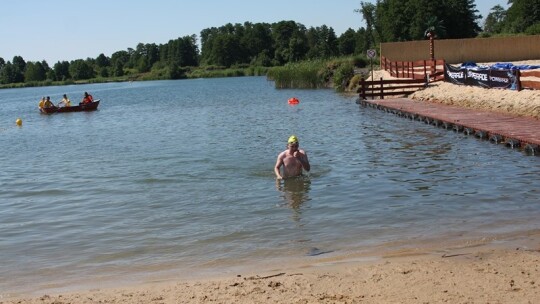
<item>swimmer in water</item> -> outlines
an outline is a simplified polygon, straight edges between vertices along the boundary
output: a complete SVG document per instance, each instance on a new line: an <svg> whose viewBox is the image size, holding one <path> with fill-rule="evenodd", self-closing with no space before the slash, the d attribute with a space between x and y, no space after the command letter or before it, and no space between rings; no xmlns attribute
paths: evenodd
<svg viewBox="0 0 540 304"><path fill-rule="evenodd" d="M287 149L279 154L277 158L276 164L274 169L277 179L284 179L284 178L300 176L302 175L302 169L310 172L310 166L307 154L303 149L299 149L299 143L298 138L294 135L289 137L287 144ZM281 173L281 167L283 167L283 173Z"/></svg>

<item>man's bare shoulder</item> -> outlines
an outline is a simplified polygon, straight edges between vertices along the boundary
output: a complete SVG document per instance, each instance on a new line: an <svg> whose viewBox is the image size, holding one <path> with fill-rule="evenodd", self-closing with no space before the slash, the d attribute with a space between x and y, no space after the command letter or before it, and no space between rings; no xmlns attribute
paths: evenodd
<svg viewBox="0 0 540 304"><path fill-rule="evenodd" d="M285 158L287 153L287 150L286 150L282 152L278 155L278 158Z"/></svg>

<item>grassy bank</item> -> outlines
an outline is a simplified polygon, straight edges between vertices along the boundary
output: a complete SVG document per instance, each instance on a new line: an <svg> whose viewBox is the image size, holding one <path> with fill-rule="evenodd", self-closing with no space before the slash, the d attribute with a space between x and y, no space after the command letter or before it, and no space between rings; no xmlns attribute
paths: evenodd
<svg viewBox="0 0 540 304"><path fill-rule="evenodd" d="M347 90L351 81L354 77L356 69L365 67L367 62L366 58L359 56L353 57L343 57L326 60L318 60L306 61L288 64L284 66L270 68L267 74L268 79L274 81L276 88L303 88L307 89L326 88L333 88L337 91L341 92Z"/></svg>
<svg viewBox="0 0 540 304"><path fill-rule="evenodd" d="M100 77L84 80L51 81L29 82L6 84L0 85L0 88L16 88L50 86L57 86L79 84L137 81L203 78L237 77L248 76L266 76L275 83L276 88L304 88L308 89L327 88L333 88L337 91L346 91L352 81L358 81L359 77L355 77L355 71L366 66L367 60L361 56L343 57L324 60L316 60L304 61L271 68L265 67L244 65L229 67L229 68L218 66L188 67L177 68L172 71L167 67L155 68L146 73L138 73L132 69L126 70L126 75L119 77Z"/></svg>

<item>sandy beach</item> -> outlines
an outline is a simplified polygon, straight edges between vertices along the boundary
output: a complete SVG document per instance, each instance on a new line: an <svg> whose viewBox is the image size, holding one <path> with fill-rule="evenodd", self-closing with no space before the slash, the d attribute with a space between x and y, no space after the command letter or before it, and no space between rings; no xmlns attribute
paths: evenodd
<svg viewBox="0 0 540 304"><path fill-rule="evenodd" d="M456 244L450 244L440 241L427 244L411 244L404 249L388 248L377 248L361 254L321 255L315 258L307 258L294 265L286 264L210 278L191 280L180 278L147 283L142 285L51 293L13 298L0 292L0 304L42 303L47 304L90 303L296 303L540 303L540 231L534 230L492 239L463 240ZM411 95L413 99L540 118L540 91L518 91L479 88L439 82ZM386 72L377 70L375 77L391 78ZM540 60L525 62L529 64L540 64Z"/></svg>
<svg viewBox="0 0 540 304"><path fill-rule="evenodd" d="M538 303L540 299L540 231L532 231L505 240L501 239L496 245L490 241L469 242L460 246L415 248L383 252L375 259L352 257L338 259L321 257L314 263L277 267L273 269L234 274L227 277L199 280L183 280L162 282L112 289L95 289L86 291L58 294L45 294L38 297L0 300L0 303L47 303L51 304L78 303Z"/></svg>
<svg viewBox="0 0 540 304"><path fill-rule="evenodd" d="M528 116L540 119L540 90L524 90L520 91L501 89L488 89L472 86L457 85L441 81L432 83L427 88L417 91L408 97L413 99L430 102L440 103L462 107L487 110L521 116ZM381 70L374 73L374 79L390 79L392 78L388 72ZM540 65L540 60L529 60L527 61L512 62L516 65ZM491 65L494 63L481 63L479 65ZM540 81L540 79L532 79L530 80Z"/></svg>

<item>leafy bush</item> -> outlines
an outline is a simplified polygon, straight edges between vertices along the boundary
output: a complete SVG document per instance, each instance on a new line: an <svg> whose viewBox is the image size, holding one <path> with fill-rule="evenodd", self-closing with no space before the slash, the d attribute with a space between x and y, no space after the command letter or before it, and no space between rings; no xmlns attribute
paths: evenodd
<svg viewBox="0 0 540 304"><path fill-rule="evenodd" d="M529 35L539 35L540 33L540 22L538 22L528 27L525 31L526 34Z"/></svg>
<svg viewBox="0 0 540 304"><path fill-rule="evenodd" d="M366 67L368 65L368 61L365 57L361 56L354 56L352 60L355 67L362 68Z"/></svg>
<svg viewBox="0 0 540 304"><path fill-rule="evenodd" d="M339 66L338 66L334 73L333 78L333 83L335 90L341 92L345 91L345 87L346 88L349 81L354 75L354 66L350 63L343 63Z"/></svg>

